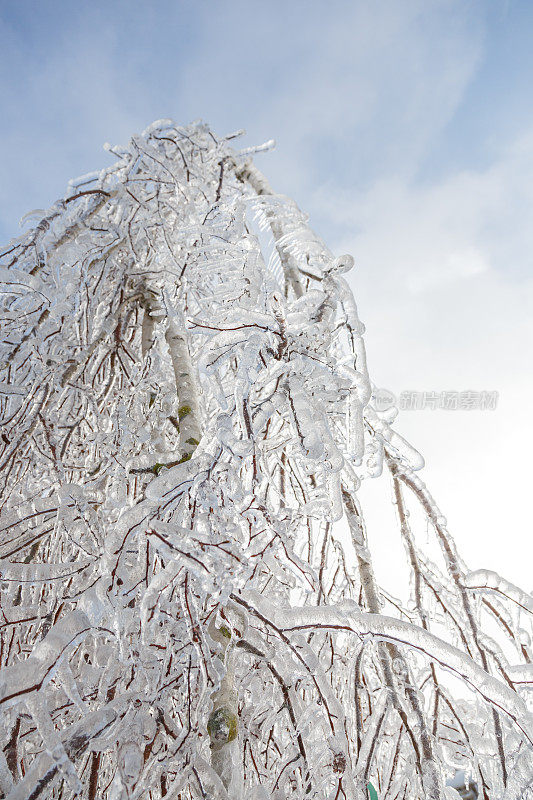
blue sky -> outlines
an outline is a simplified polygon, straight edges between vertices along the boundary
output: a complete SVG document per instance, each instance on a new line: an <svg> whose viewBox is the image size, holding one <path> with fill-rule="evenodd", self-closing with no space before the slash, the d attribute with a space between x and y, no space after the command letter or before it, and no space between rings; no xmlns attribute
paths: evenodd
<svg viewBox="0 0 533 800"><path fill-rule="evenodd" d="M28 2L0 2L1 117L0 136L0 240L19 235L18 219L30 209L49 206L65 189L68 179L110 163L102 143L122 144L156 118L171 117L183 124L201 116L220 134L246 127L246 145L276 138L276 150L257 159L277 190L293 196L310 215L315 228L337 252L352 252L358 264L352 282L367 335L371 374L376 382L393 390L495 389L501 393L497 412L404 412L397 426L426 454L428 479L470 563L501 569L530 588L529 569L517 549L532 548L528 505L532 432L528 409L533 393L530 368L533 346L533 180L533 2L509 0L326 0L162 0L147 2ZM377 481L375 490L389 497L388 489ZM385 520L375 513L376 530ZM508 543L502 556L501 535Z"/></svg>

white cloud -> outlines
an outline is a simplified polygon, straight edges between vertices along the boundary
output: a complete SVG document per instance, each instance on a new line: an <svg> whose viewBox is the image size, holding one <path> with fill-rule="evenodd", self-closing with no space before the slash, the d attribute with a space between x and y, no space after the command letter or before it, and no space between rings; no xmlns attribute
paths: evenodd
<svg viewBox="0 0 533 800"><path fill-rule="evenodd" d="M426 477L469 564L497 569L530 589L531 525L528 506L531 478L530 455L533 445L530 405L533 388L529 364L533 347L533 273L531 269L533 234L529 224L533 195L528 178L533 168L533 133L524 133L516 143L502 149L492 164L479 171L462 171L429 185L402 178L383 179L356 193L339 189L329 181L314 198L315 213L336 220L336 252L354 252L358 265L351 279L367 334L370 370L377 384L399 393L403 390L497 390L501 395L496 412L403 412L396 427L427 456ZM382 570L395 582L397 553L390 541L390 510L378 506L375 489L364 489L370 500L370 527L378 538L387 530Z"/></svg>

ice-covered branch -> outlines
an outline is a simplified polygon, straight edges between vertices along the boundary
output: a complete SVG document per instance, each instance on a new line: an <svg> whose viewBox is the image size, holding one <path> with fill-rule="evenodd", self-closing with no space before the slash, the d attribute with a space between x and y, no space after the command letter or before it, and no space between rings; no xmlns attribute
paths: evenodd
<svg viewBox="0 0 533 800"><path fill-rule="evenodd" d="M349 607L324 607L278 608L264 598L253 595L252 602L245 601L253 613L258 612L278 630L285 634L294 632L327 629L332 631L353 633L362 639L371 638L404 646L414 650L458 676L474 691L478 693L499 711L508 715L533 744L533 721L525 703L512 689L483 670L475 661L455 647L420 627L385 615L358 611Z"/></svg>

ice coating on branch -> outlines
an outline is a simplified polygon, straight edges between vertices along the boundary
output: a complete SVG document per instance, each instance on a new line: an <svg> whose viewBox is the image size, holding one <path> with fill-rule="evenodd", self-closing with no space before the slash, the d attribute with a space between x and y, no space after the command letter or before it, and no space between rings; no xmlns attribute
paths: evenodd
<svg viewBox="0 0 533 800"><path fill-rule="evenodd" d="M254 606L280 629L286 631L313 629L319 627L343 629L365 638L369 636L388 641L397 642L417 650L449 669L461 675L473 690L483 695L486 699L504 709L515 722L522 726L529 739L533 744L533 716L529 713L525 704L512 689L490 676L470 658L457 649L425 630L406 622L383 615L354 612L349 606L309 608L293 608L289 610L279 611L265 599L254 594L253 598Z"/></svg>
<svg viewBox="0 0 533 800"><path fill-rule="evenodd" d="M424 457L402 437L391 428L384 419L380 418L376 412L372 407L368 407L365 411L365 418L371 426L374 433L381 439L389 445L391 451L398 457L403 458L413 470L421 470L424 466Z"/></svg>
<svg viewBox="0 0 533 800"><path fill-rule="evenodd" d="M531 757L531 597L490 571L467 573L437 505L419 475L424 460L393 428L395 412L374 409L363 330L349 280L354 258L330 251L293 200L277 194L249 157L270 147L232 149L234 134L220 138L202 121L183 127L160 119L123 147L109 147L114 165L72 181L64 198L37 216L36 226L13 240L0 257L0 759L0 793L11 799L73 800L81 786L86 800L248 800L367 800L370 782L381 798L444 800L452 790L444 784L460 769L492 800L527 797ZM392 597L380 584L373 566L374 529L366 530L358 490L362 479L387 470L411 578L409 602ZM428 560L421 547L428 528L441 550L440 562ZM422 538L411 528L414 505L422 511Z"/></svg>
<svg viewBox="0 0 533 800"><path fill-rule="evenodd" d="M516 605L533 614L533 597L502 577L494 571L481 569L467 574L464 579L464 584L467 588L480 590L486 589L497 593L512 600Z"/></svg>
<svg viewBox="0 0 533 800"><path fill-rule="evenodd" d="M51 564L15 563L8 561L0 561L0 580L18 583L43 583L68 578L90 567L92 562L86 560L81 562Z"/></svg>

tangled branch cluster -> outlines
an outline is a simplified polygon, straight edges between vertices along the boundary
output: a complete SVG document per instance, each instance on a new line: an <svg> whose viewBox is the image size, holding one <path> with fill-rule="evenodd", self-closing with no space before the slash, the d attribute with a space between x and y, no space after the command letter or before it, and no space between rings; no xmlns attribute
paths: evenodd
<svg viewBox="0 0 533 800"><path fill-rule="evenodd" d="M439 800L458 796L445 782L461 768L485 800L531 797L533 725L526 698L533 679L529 634L533 599L492 572L468 573L419 473L423 460L391 427L394 414L374 409L357 306L343 274L354 264L350 256L334 257L293 202L274 193L249 156L199 123L183 128L161 120L114 153L115 166L72 183L68 195L1 255L0 492L1 665L0 676L0 795L10 800L81 797L90 800L284 800L364 800L369 780L387 800ZM403 608L377 582L358 492L361 482L386 470L389 475L411 577L411 603ZM441 550L441 563L429 562L411 529L409 511L419 507Z"/></svg>

